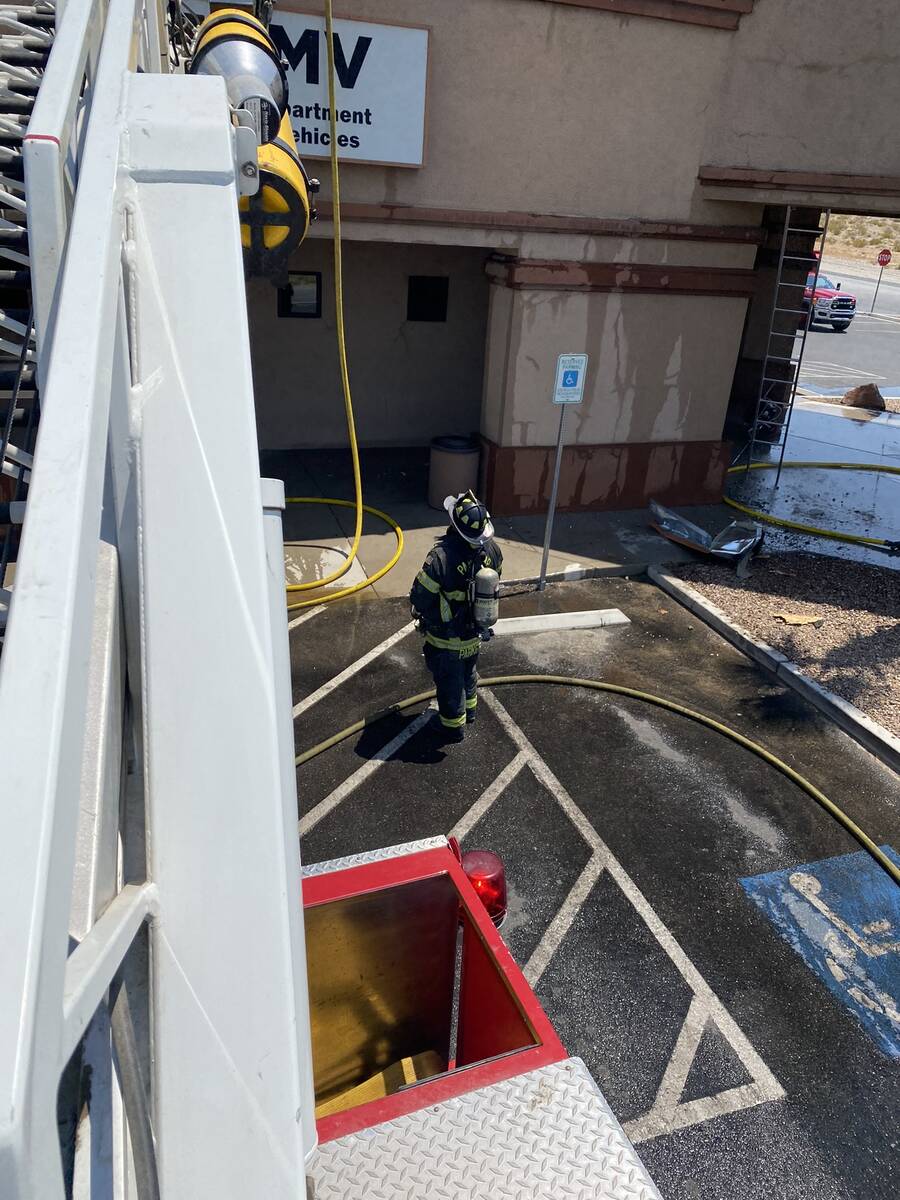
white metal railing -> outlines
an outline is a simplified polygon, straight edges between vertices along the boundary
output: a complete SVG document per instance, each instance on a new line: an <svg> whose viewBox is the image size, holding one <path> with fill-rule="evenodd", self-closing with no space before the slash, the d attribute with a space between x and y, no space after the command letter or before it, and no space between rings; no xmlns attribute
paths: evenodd
<svg viewBox="0 0 900 1200"><path fill-rule="evenodd" d="M47 361L45 420L41 432L41 465L32 472L30 499L0 671L0 758L3 764L3 833L0 837L3 984L0 993L0 1078L6 1094L0 1119L0 1195L14 1197L59 1196L62 1179L54 1109L61 1071L71 1050L71 1028L63 1010L71 963L66 958L85 724L90 646L108 428L110 331L115 331L121 210L116 184L124 64L137 22L134 0L112 0L103 61L96 82L89 133L91 146L72 223L84 231L73 239L71 259L59 303L60 355Z"/></svg>
<svg viewBox="0 0 900 1200"><path fill-rule="evenodd" d="M81 0L69 0L63 24L80 31L65 77L77 91L79 72L94 70L87 127L79 133L78 173L60 184L63 154L34 152L31 169L57 181L46 211L48 264L57 266L44 327L42 421L0 671L0 1190L3 1200L47 1200L64 1195L56 1116L60 1077L74 1050L96 1055L91 1092L90 1165L76 1163L76 1192L97 1195L92 1169L107 1171L103 1194L125 1196L132 1173L140 1196L156 1194L145 1165L153 1158L163 1196L295 1198L314 1142L312 1085L278 500L259 480L235 178L235 143L221 80L134 73L149 14L136 0L110 0L94 69L90 28ZM137 935L147 929L153 972L133 963L152 1032L143 1037L154 1137L134 1115L147 1101L143 1086L127 1091L138 1059L117 1047L115 1084L109 1031ZM61 83L53 105L55 127L76 136L71 94Z"/></svg>

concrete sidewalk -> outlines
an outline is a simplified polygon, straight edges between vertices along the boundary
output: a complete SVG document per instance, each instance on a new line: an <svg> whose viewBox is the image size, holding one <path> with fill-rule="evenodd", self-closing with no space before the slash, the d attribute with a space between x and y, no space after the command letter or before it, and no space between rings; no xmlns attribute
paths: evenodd
<svg viewBox="0 0 900 1200"><path fill-rule="evenodd" d="M428 450L419 449L369 450L362 452L363 493L365 502L390 514L404 530L405 548L400 562L386 577L362 593L371 599L406 595L430 547L446 528L445 515L426 505ZM548 569L552 573L577 568L605 569L612 573L641 573L648 565L692 560L692 554L658 536L649 526L644 509L619 512L557 514ZM291 505L284 516L286 576L295 583L323 577L336 567L350 547L354 528L354 510L336 507ZM284 479L288 496L319 496L352 499L353 489L350 455L344 450L266 452L262 456L262 474ZM539 574L545 526L544 514L495 519L496 535L504 555L504 579L534 578ZM366 516L358 561L336 587L352 583L374 573L395 552L395 534L380 520ZM699 524L715 529L735 517L725 506L704 506L683 511Z"/></svg>

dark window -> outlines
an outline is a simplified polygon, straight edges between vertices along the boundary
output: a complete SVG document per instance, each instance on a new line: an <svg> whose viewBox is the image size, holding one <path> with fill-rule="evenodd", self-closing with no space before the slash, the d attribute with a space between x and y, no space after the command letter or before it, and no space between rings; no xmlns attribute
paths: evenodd
<svg viewBox="0 0 900 1200"><path fill-rule="evenodd" d="M423 322L446 322L448 309L449 278L445 276L409 276L408 288L407 320Z"/></svg>
<svg viewBox="0 0 900 1200"><path fill-rule="evenodd" d="M314 319L321 317L321 307L322 275L317 272L289 272L288 285L278 289L278 316Z"/></svg>

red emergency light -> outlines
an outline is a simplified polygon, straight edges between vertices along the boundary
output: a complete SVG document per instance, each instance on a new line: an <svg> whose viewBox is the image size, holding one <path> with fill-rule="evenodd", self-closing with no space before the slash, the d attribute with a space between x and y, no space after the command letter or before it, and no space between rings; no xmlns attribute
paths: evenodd
<svg viewBox="0 0 900 1200"><path fill-rule="evenodd" d="M495 925L500 927L507 913L507 889L504 865L499 856L489 850L471 850L462 855L462 868Z"/></svg>

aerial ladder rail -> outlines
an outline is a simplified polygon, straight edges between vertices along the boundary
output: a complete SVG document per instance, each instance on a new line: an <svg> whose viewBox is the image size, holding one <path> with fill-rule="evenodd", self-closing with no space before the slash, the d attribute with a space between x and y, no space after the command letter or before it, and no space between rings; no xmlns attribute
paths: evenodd
<svg viewBox="0 0 900 1200"><path fill-rule="evenodd" d="M50 292L37 290L42 417L0 669L0 948L5 969L0 1004L0 1193L7 1200L90 1194L224 1196L296 1197L315 1145L283 574L280 487L259 479L236 185L247 143L231 123L223 81L136 71L141 45L152 67L155 4L110 0L107 11L70 0L60 26L78 45L65 62L67 84L44 94L62 136L36 148L27 172L56 182L29 228L30 254L44 247ZM90 74L90 109L75 148L72 98Z"/></svg>
<svg viewBox="0 0 900 1200"><path fill-rule="evenodd" d="M2 638L11 597L7 584L7 568L13 553L22 518L39 413L35 374L36 352L34 333L23 143L27 128L54 42L58 13L52 0L35 0L30 4L0 4L0 642Z"/></svg>
<svg viewBox="0 0 900 1200"><path fill-rule="evenodd" d="M50 343L55 293L64 254L81 159L81 133L89 120L99 53L106 19L107 6L94 0L70 0L66 5L39 0L32 5L0 5L0 305L0 460L11 503L0 508L0 586L4 583L25 513L31 465L40 417L39 380ZM160 70L163 40L155 9L143 8L132 53L141 70ZM9 605L9 595L0 608L0 637Z"/></svg>

